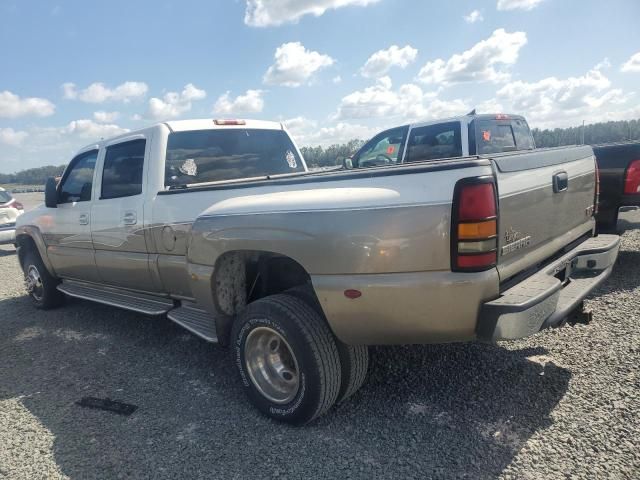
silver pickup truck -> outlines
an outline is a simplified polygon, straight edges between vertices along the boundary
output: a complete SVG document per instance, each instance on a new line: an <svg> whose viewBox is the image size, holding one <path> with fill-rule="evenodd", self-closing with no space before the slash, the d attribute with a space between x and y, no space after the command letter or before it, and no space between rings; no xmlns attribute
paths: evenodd
<svg viewBox="0 0 640 480"><path fill-rule="evenodd" d="M367 345L517 339L560 324L581 309L582 299L610 274L620 245L618 236L593 236L597 178L591 147L574 147L433 160L416 154L410 162L349 170L309 172L297 147L280 123L237 120L193 120L162 123L85 147L71 161L58 184L51 178L46 188L44 205L19 217L15 239L29 294L38 308L58 307L67 295L153 315L164 315L205 340L231 346L243 386L254 405L270 417L296 424L308 423L354 393L364 382L369 361ZM465 119L459 120L454 135L465 135Z"/></svg>

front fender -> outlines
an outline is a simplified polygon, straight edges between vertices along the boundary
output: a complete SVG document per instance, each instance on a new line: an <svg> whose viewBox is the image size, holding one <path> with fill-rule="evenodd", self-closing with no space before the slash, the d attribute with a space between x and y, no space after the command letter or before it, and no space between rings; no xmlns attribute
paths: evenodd
<svg viewBox="0 0 640 480"><path fill-rule="evenodd" d="M16 242L20 248L22 247L21 242L26 238L32 240L37 249L45 267L51 275L55 277L57 276L48 256L45 242L42 234L40 230L37 226L29 225L21 225L16 228Z"/></svg>

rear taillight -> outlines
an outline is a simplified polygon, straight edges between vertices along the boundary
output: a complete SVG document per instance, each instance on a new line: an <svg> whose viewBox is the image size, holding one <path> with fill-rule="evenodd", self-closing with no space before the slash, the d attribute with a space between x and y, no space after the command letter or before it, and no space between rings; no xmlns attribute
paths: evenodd
<svg viewBox="0 0 640 480"><path fill-rule="evenodd" d="M453 271L481 271L489 269L495 266L497 261L497 199L495 185L492 177L480 177L460 180L455 187L452 215L451 250L451 266Z"/></svg>
<svg viewBox="0 0 640 480"><path fill-rule="evenodd" d="M627 169L625 176L624 190L624 194L640 194L640 159L631 162Z"/></svg>

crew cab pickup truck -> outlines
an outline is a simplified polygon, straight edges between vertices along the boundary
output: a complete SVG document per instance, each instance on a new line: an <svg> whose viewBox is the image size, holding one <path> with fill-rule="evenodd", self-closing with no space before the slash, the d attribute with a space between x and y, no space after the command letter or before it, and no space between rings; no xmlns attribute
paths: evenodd
<svg viewBox="0 0 640 480"><path fill-rule="evenodd" d="M57 186L53 179L47 182L44 205L18 218L17 248L29 293L37 308L57 307L67 295L152 315L164 315L205 340L231 346L239 377L251 402L269 417L296 424L308 423L354 393L364 383L369 359L367 345L518 339L561 324L581 310L582 299L609 275L617 256L620 238L611 234L594 237L595 159L589 146L463 157L432 161L427 153L415 153L411 163L339 171L309 172L297 147L280 123L244 120L188 120L162 123L87 146L72 159ZM468 135L461 123L452 127L454 138Z"/></svg>
<svg viewBox="0 0 640 480"><path fill-rule="evenodd" d="M630 220L637 218L637 214L629 213L640 210L640 142L626 142L595 145L593 147L599 168L600 178L600 194L599 211L596 217L599 231L617 231L624 225L618 223L620 214Z"/></svg>

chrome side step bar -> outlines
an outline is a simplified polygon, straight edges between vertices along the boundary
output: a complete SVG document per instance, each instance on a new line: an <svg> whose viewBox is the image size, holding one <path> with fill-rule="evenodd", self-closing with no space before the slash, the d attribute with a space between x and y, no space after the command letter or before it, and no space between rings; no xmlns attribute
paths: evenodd
<svg viewBox="0 0 640 480"><path fill-rule="evenodd" d="M218 343L217 335L214 317L209 313L192 305L184 305L168 312L167 317L192 333L209 342L214 343Z"/></svg>
<svg viewBox="0 0 640 480"><path fill-rule="evenodd" d="M174 301L170 299L111 287L107 287L70 280L65 280L56 288L69 296L129 310L149 315L161 315L166 314L169 319L201 338L212 343L217 343L218 341L214 317L206 311L199 308L191 302L183 302L182 306L176 307Z"/></svg>
<svg viewBox="0 0 640 480"><path fill-rule="evenodd" d="M72 297L88 300L103 304L122 308L149 315L162 315L174 308L174 301L170 299L109 287L104 287L86 283L68 280L64 280L56 289Z"/></svg>

